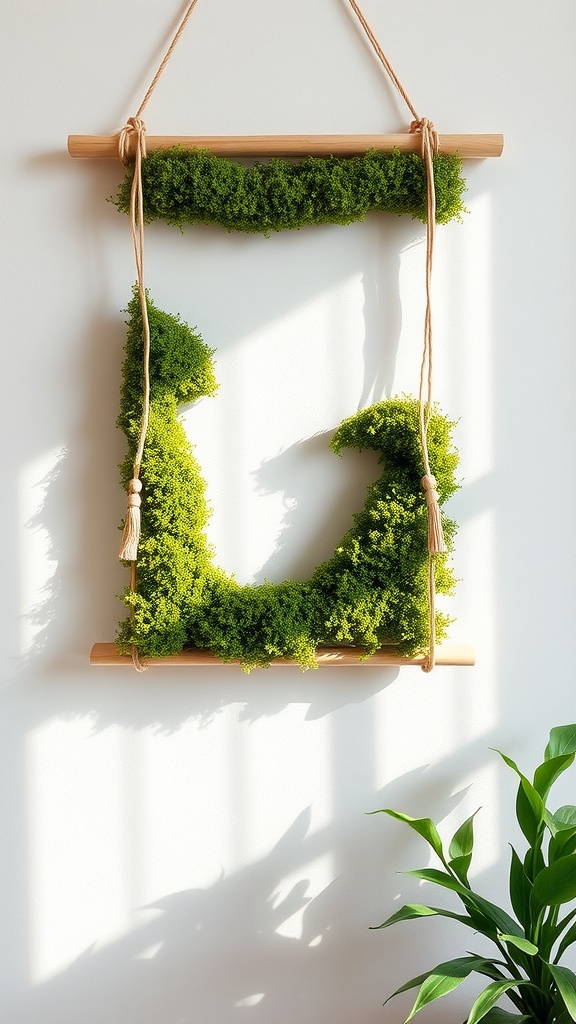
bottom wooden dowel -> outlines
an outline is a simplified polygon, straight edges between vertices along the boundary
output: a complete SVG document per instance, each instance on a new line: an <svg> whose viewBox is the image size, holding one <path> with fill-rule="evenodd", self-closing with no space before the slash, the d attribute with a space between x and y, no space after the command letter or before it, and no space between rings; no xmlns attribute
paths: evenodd
<svg viewBox="0 0 576 1024"><path fill-rule="evenodd" d="M404 657L392 648L382 648L368 658L362 658L363 653L362 649L347 647L326 647L317 649L316 658L318 667L358 667L403 666L407 665L422 666L426 656ZM223 663L215 655L208 651L191 648L170 656L143 660L147 668L164 667L221 667ZM471 666L475 663L475 651L470 645L460 644L447 644L436 647L436 665ZM115 643L100 642L93 645L90 656L90 664L100 666L132 666L132 656L120 654ZM273 660L272 666L297 666L297 662L290 660ZM239 661L225 663L238 666Z"/></svg>

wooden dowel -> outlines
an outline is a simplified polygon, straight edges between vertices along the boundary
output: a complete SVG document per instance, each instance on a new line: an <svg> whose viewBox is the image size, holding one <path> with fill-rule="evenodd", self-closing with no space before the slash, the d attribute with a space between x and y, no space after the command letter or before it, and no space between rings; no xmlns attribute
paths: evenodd
<svg viewBox="0 0 576 1024"><path fill-rule="evenodd" d="M361 660L362 650L346 647L327 647L317 649L316 660L319 667L362 667L401 666L408 665L421 666L424 661L424 655L408 658L397 653L391 648L383 648L365 660ZM163 658L143 659L148 668L158 667L186 667L198 668L222 666L222 662L211 652L197 649L187 649L178 654ZM436 647L436 665L471 666L475 664L475 653L471 646L463 644L447 644ZM130 655L121 655L115 643L102 643L93 644L90 656L90 664L100 666L119 666L132 667L132 659ZM297 662L290 660L273 660L272 666L296 666ZM226 664L238 665L240 662L235 661Z"/></svg>
<svg viewBox="0 0 576 1024"><path fill-rule="evenodd" d="M179 145L186 149L195 148L207 149L217 155L236 156L300 156L305 155L328 156L348 156L361 153L373 148L385 151L397 149L403 152L419 152L421 144L420 137L416 132L384 135L371 134L357 135L199 136L146 136L147 152ZM464 159L494 157L500 156L503 149L503 134L493 134L455 135L439 135L440 151L444 153L456 153ZM70 135L68 139L68 150L71 157L105 159L118 158L118 136L98 136Z"/></svg>

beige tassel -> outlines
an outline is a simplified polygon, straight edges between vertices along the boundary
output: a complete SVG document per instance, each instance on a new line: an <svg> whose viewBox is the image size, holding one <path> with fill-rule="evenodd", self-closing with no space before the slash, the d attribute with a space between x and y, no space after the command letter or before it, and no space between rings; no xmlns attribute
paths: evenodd
<svg viewBox="0 0 576 1024"><path fill-rule="evenodd" d="M138 478L130 479L128 490L127 510L121 545L118 556L121 561L136 561L140 534L140 512L142 483Z"/></svg>
<svg viewBox="0 0 576 1024"><path fill-rule="evenodd" d="M446 552L447 548L444 538L443 533L439 503L439 497L436 487L436 480L434 476L427 474L420 480L423 487L428 508L428 550L430 554Z"/></svg>

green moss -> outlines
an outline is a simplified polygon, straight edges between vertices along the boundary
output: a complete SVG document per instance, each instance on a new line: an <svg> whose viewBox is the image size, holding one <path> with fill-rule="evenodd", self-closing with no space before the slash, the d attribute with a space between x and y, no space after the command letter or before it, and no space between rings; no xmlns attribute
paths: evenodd
<svg viewBox="0 0 576 1024"><path fill-rule="evenodd" d="M203 150L175 148L151 152L142 165L145 220L160 219L178 226L195 223L218 224L230 231L259 232L264 233L321 224L345 224L363 220L369 211L383 211L399 215L407 214L426 222L426 182L423 161L418 154L371 150L362 155L346 158L325 158L309 157L299 162L282 159L246 166ZM439 154L434 159L437 223L459 218L464 209L462 201L465 183L461 176L461 160L453 155ZM128 214L133 171L129 170L119 189L115 202L119 210Z"/></svg>
<svg viewBox="0 0 576 1024"><path fill-rule="evenodd" d="M364 506L331 558L317 567L307 582L285 581L277 585L241 586L216 566L204 532L208 516L203 477L177 415L178 404L216 391L210 351L199 336L177 318L161 312L148 300L151 335L151 402L149 426L142 465L142 529L139 553L137 593L124 595L134 614L120 625L119 641L124 648L134 642L143 658L177 653L186 644L211 650L223 660L239 659L245 668L268 664L275 658L295 659L304 667L314 665L314 652L319 645L356 644L371 653L390 642L407 655L425 649L429 639L427 596L427 510L420 482L423 471L418 436L418 406L414 398L394 398L374 405L342 422L330 443L337 456L348 448L377 450L382 474L368 489ZM123 485L130 479L138 432L142 382L141 350L142 318L136 293L128 306L129 320L119 423L128 438L128 452L122 468ZM451 448L451 424L435 409L429 426L429 452L442 503L455 491L457 455ZM444 595L452 591L454 580L445 555L436 556L437 592ZM444 517L445 537L451 550L456 524ZM437 613L438 639L446 634L447 618Z"/></svg>

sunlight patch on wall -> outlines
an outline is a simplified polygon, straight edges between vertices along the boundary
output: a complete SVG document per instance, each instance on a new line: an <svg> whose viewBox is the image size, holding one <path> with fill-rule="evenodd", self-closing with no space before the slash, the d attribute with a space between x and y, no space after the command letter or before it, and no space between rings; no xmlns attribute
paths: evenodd
<svg viewBox="0 0 576 1024"><path fill-rule="evenodd" d="M244 1007L250 1007L258 1005L265 997L265 993L255 993L237 1001L234 1005L239 1008Z"/></svg>
<svg viewBox="0 0 576 1024"><path fill-rule="evenodd" d="M489 762L468 780L462 779L462 786L471 785L466 800L468 806L465 811L459 806L458 817L455 821L455 828L482 804L479 812L475 819L475 838L473 859L470 872L470 880L476 879L497 864L502 868L502 857L509 858L509 848L502 848L503 837L507 841L516 837L512 836L500 837L500 820L498 812L501 804L501 789L500 782L503 765L497 755L489 750ZM500 902L500 896L487 893L485 887L480 886L480 891L494 902Z"/></svg>
<svg viewBox="0 0 576 1024"><path fill-rule="evenodd" d="M215 398L198 403L185 414L186 429L208 484L207 494L213 513L207 533L216 550L218 563L241 582L251 582L274 552L291 512L306 495L306 535L315 536L331 496L337 493L342 466L327 446L329 435L314 441L314 436L334 429L345 415L352 415L362 388L364 327L361 271L283 314L216 356L216 372L221 387ZM267 568L267 578L275 579L274 568ZM316 486L310 478L312 465ZM317 562L311 557L310 570Z"/></svg>
<svg viewBox="0 0 576 1024"><path fill-rule="evenodd" d="M33 984L40 984L61 971L102 937L123 934L131 926L132 918L126 898L124 867L124 832L122 795L113 766L118 767L122 757L121 730L114 728L94 736L92 720L80 718L73 722L51 717L27 734L25 749L28 870L29 886L30 978Z"/></svg>
<svg viewBox="0 0 576 1024"><path fill-rule="evenodd" d="M432 291L433 338L433 396L452 417L461 419L459 430L462 458L466 460L466 478L472 479L489 471L493 463L493 397L494 393L493 336L493 221L491 197L486 193L466 201L470 212L464 215L463 222L441 226L436 233ZM425 240L421 236L405 246L400 256L399 286L402 315L402 328L396 364L395 391L417 394L422 352L425 305Z"/></svg>
<svg viewBox="0 0 576 1024"><path fill-rule="evenodd" d="M131 850L134 872L139 872L133 898L139 904L162 898L165 893L212 891L215 895L241 862L237 848L237 830L244 818L242 786L235 783L241 768L232 727L235 709L229 709L212 721L209 728L201 729L193 722L165 735L149 728L138 734L138 758L132 761L130 790L137 789L140 795L139 819L132 824L128 834L137 836L137 849ZM210 767L208 781L204 778L207 763Z"/></svg>
<svg viewBox="0 0 576 1024"><path fill-rule="evenodd" d="M165 944L163 941L158 941L145 948L139 953L135 954L134 959L147 960L152 960L161 950Z"/></svg>
<svg viewBox="0 0 576 1024"><path fill-rule="evenodd" d="M491 196L485 193L467 202L470 211L461 226L455 225L451 233L442 272L443 286L439 312L445 325L446 341L442 346L438 373L441 380L450 380L450 409L459 420L456 437L461 456L461 473L468 487L491 472L494 467L494 397L495 393L493 276L494 266L493 214Z"/></svg>
<svg viewBox="0 0 576 1024"><path fill-rule="evenodd" d="M479 668L471 669L436 667L430 675L411 669L401 670L397 681L374 697L375 761L375 785L379 788L423 766L439 763L448 756L452 759L474 742L484 742L499 721L498 668L494 640L497 635L496 594L496 517L494 509L485 509L464 522L459 531L457 543L460 550L456 573L466 582L459 583L449 611L456 618L450 629L453 637L473 644Z"/></svg>
<svg viewBox="0 0 576 1024"><path fill-rule="evenodd" d="M311 722L303 720L302 704L290 704L282 713L253 723L244 735L242 743L242 759L238 764L243 774L243 803L233 805L233 813L241 816L239 823L242 836L242 853L245 862L266 861L283 871L287 863L299 865L309 859L310 837L332 822L334 811L330 762L330 745L329 724L326 718Z"/></svg>
<svg viewBox="0 0 576 1024"><path fill-rule="evenodd" d="M20 608L20 653L25 655L31 652L38 636L45 627L46 614L41 610L51 595L51 582L58 563L53 559L51 538L43 524L41 514L47 490L58 465L64 454L63 448L55 448L36 457L21 468L18 480L18 515Z"/></svg>
<svg viewBox="0 0 576 1024"><path fill-rule="evenodd" d="M448 225L437 231L433 283L434 365L434 397L451 418L458 419L454 441L460 453L461 490L451 501L447 510L459 524L453 560L458 583L453 597L442 601L442 608L455 620L450 628L451 639L473 643L482 662L481 685L475 672L439 668L428 678L401 672L401 685L391 686L375 700L376 730L376 783L381 786L425 764L440 762L448 754L487 734L497 722L499 711L494 645L497 629L495 606L496 524L491 495L494 462L493 255L492 203L489 195L483 194L467 201L470 211L462 224ZM399 348L396 383L404 390L417 390L423 336L424 296L413 285L424 272L424 241L418 238L401 252L400 289L402 308L402 336Z"/></svg>

